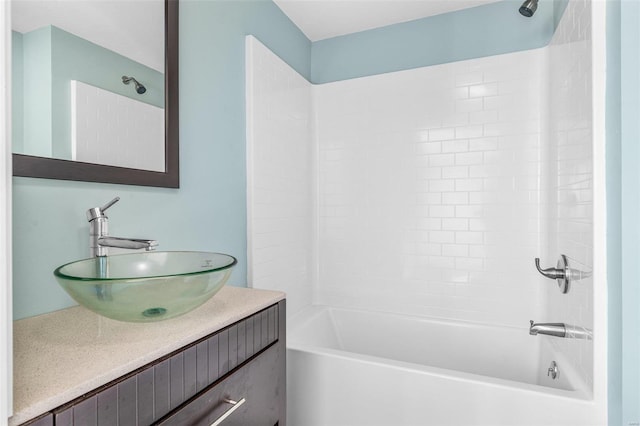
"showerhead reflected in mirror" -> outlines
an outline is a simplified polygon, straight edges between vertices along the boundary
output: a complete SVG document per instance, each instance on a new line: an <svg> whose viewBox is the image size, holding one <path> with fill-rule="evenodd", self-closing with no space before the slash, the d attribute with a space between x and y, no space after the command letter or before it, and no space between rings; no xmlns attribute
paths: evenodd
<svg viewBox="0 0 640 426"><path fill-rule="evenodd" d="M12 0L13 88L13 131L14 175L36 177L159 186L178 187L177 76L177 0L68 0L64 1L30 0ZM153 165L137 159L153 158Z"/></svg>
<svg viewBox="0 0 640 426"><path fill-rule="evenodd" d="M133 77L122 76L122 82L127 85L133 82L135 86L135 89L138 94L144 94L146 91L146 87L140 83Z"/></svg>
<svg viewBox="0 0 640 426"><path fill-rule="evenodd" d="M532 17L536 11L537 9L538 4L538 0L525 0L525 1L521 6L519 9L519 13L524 16L527 17Z"/></svg>

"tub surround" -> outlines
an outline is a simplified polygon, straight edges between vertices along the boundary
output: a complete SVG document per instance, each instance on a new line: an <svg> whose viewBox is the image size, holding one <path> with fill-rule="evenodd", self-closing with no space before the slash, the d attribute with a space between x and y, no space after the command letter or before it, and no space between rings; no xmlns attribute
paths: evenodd
<svg viewBox="0 0 640 426"><path fill-rule="evenodd" d="M594 138L592 73L593 61L591 27L597 2L569 2L549 47L315 85L298 85L293 71L257 41L247 53L247 101L249 201L249 261L253 287L284 289L299 313L308 305L372 311L520 329L527 344L543 343L550 354L534 350L535 359L513 358L523 365L535 365L545 375L552 361L571 368L586 395L566 409L562 392L535 385L544 398L498 399L486 404L483 386L434 386L431 379L412 390L403 386L413 378L403 379L387 366L379 374L363 369L360 376L347 378L345 371L356 371L350 355L331 353L339 362L297 347L295 338L289 339L288 369L297 386L290 383L289 404L307 417L302 421L293 416L292 424L335 424L336 400L349 406L348 414L358 417L357 407L382 406L388 395L375 389L401 389L407 400L431 392L458 401L463 393L469 395L466 413L450 417L457 407L449 407L427 421L414 420L408 407L406 424L473 424L473 417L488 419L480 424L605 424L606 412L604 376L607 337L596 320L603 307L605 285L594 261L594 232L602 223L595 219L599 181L593 173L603 169ZM567 255L570 267L597 275L581 279L565 295L535 270L534 259L540 257L543 264L553 264L560 253ZM539 336L535 343L526 328L531 318L541 322L563 322L594 330L594 340L567 339ZM310 263L297 271L310 279L273 282L281 255L310 240ZM339 423L403 424L377 414L372 421L339 417ZM501 419L482 414L484 408L498 406L519 407ZM373 395L369 403L360 398L363 379L384 385L366 387ZM490 357L473 368L494 369L505 365ZM379 347L353 351L371 361ZM457 354L453 337L443 346L452 351L441 356L452 358ZM422 377L437 364L413 369ZM361 342L363 334L351 335L342 342ZM308 164L307 176L299 177L297 167ZM458 378L453 372L468 370L451 366L445 375ZM291 323L300 323L296 311L290 309ZM446 407L446 402L433 399L433 407ZM525 390L529 382L511 387ZM424 405L415 403L417 417ZM307 99L308 107L294 109ZM394 395L395 400L404 401L403 395ZM297 133L307 129L306 139Z"/></svg>
<svg viewBox="0 0 640 426"><path fill-rule="evenodd" d="M282 290L287 293L289 302L287 315L291 316L312 302L313 284L315 280L315 247L313 201L315 197L314 185L315 179L310 170L316 170L313 159L314 151L311 129L313 125L312 85L253 36L246 37L247 106L247 209L249 231L248 246L249 267L248 280L253 288ZM275 90L282 90L283 96L272 96Z"/></svg>
<svg viewBox="0 0 640 426"><path fill-rule="evenodd" d="M120 322L101 317L82 307L74 307L14 322L14 415L9 421L10 426L16 425L38 416L172 352L284 299L285 293L232 287L224 287L217 295L196 310L180 317L161 322L140 324Z"/></svg>

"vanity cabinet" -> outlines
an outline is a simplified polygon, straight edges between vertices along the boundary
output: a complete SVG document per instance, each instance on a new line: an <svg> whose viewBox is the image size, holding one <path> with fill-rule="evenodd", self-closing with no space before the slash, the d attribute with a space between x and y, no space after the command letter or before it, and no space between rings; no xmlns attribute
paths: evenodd
<svg viewBox="0 0 640 426"><path fill-rule="evenodd" d="M232 324L78 398L24 425L37 426L81 426L175 425L268 426L286 425L285 318L285 300L281 301Z"/></svg>
<svg viewBox="0 0 640 426"><path fill-rule="evenodd" d="M195 399L183 408L158 423L163 426L172 426L195 425L209 426L222 419L219 424L227 426L239 426L262 425L273 426L279 424L280 416L278 378L278 371L273 368L281 354L273 347L254 359L247 365ZM283 419L280 424L285 424Z"/></svg>

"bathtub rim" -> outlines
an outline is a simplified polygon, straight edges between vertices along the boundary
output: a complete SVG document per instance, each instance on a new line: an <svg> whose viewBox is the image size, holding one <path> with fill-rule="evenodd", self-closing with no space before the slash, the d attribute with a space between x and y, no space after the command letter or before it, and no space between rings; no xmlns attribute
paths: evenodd
<svg viewBox="0 0 640 426"><path fill-rule="evenodd" d="M570 390L560 389L552 387L472 373L402 361L383 357L336 349L310 344L304 344L296 343L295 334L297 330L303 327L327 311L338 310L370 314L376 314L389 315L414 320L434 323L501 328L512 330L521 330L528 333L528 328L462 320L412 315L406 315L393 312L325 305L310 305L297 312L288 321L286 350L303 352L335 358L360 361L366 364L398 369L435 377L451 379L460 382L468 382L506 389L516 389L523 392L550 396L587 403L594 403L593 393L585 389L585 385L572 368L563 368L564 374L569 370L570 382L574 389ZM330 318L334 327L333 318ZM570 366L569 362L564 365Z"/></svg>
<svg viewBox="0 0 640 426"><path fill-rule="evenodd" d="M302 317L306 320L305 322L309 321L319 315L326 310L344 311L391 316L421 321L444 324L454 324L469 327L478 326L513 330L526 331L528 334L529 324L527 321L526 326L518 326L498 324L486 321L475 321L460 319L452 319L448 318L415 314L404 314L396 312L358 307L349 307L319 304L313 304L306 306L292 314L287 320L289 322L291 332L295 332L296 329L302 326L299 321Z"/></svg>

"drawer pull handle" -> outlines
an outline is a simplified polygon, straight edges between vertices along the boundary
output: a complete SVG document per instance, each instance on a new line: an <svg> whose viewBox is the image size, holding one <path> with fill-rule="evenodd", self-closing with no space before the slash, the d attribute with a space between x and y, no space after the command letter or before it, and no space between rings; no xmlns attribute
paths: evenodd
<svg viewBox="0 0 640 426"><path fill-rule="evenodd" d="M218 426L237 409L243 404L246 402L246 398L243 398L238 401L233 400L229 399L224 399L222 402L227 403L232 405L233 406L226 411L214 422L209 426Z"/></svg>

